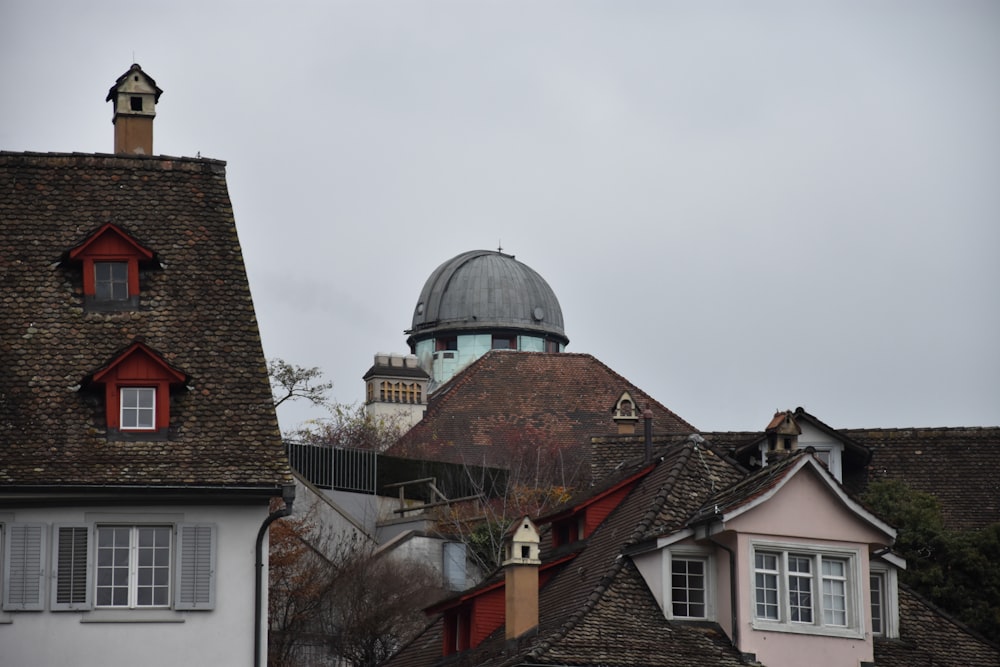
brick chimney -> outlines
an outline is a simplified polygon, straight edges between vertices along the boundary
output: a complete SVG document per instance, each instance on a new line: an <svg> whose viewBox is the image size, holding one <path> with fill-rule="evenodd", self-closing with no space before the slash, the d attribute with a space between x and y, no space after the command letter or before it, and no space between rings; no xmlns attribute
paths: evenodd
<svg viewBox="0 0 1000 667"><path fill-rule="evenodd" d="M538 626L538 575L541 562L539 558L539 535L536 525L526 516L521 520L512 526L507 535L506 558L503 564L505 571L505 636L508 640L517 638Z"/></svg>
<svg viewBox="0 0 1000 667"><path fill-rule="evenodd" d="M153 79L143 72L139 64L133 64L128 71L119 77L109 91L106 101L112 101L114 110L113 121L115 128L114 153L119 154L153 155L153 120L155 116L155 106L162 92Z"/></svg>

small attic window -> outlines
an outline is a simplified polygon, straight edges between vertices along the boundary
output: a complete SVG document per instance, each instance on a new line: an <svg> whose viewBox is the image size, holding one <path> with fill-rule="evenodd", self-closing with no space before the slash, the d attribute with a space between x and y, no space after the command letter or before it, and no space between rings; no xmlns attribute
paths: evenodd
<svg viewBox="0 0 1000 667"><path fill-rule="evenodd" d="M170 388L183 386L187 380L186 374L170 366L159 353L137 341L90 377L89 383L102 387L105 398L105 415L109 438L116 438L131 432L143 432L143 439L158 439L156 435L166 437L170 422Z"/></svg>
<svg viewBox="0 0 1000 667"><path fill-rule="evenodd" d="M128 262L123 261L119 262L94 262L95 282L95 299L99 301L124 301L128 299Z"/></svg>
<svg viewBox="0 0 1000 667"><path fill-rule="evenodd" d="M142 98L139 96L130 96L130 109L133 111L142 111L143 107Z"/></svg>
<svg viewBox="0 0 1000 667"><path fill-rule="evenodd" d="M138 308L140 291L139 270L140 263L149 266L157 266L153 252L140 243L114 224L108 223L93 232L80 244L68 252L68 260L82 265L84 303L87 308L96 311L109 311L132 310Z"/></svg>

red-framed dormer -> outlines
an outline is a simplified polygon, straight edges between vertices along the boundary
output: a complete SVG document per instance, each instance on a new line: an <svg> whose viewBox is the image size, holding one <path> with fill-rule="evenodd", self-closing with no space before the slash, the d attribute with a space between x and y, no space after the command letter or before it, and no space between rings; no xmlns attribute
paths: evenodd
<svg viewBox="0 0 1000 667"><path fill-rule="evenodd" d="M506 581L501 579L429 607L424 611L429 615L439 613L443 614L443 636L442 655L446 656L476 647L506 622ZM559 571L561 566L574 558L577 554L573 553L541 565L539 569L538 586L540 590Z"/></svg>
<svg viewBox="0 0 1000 667"><path fill-rule="evenodd" d="M83 289L86 304L99 309L127 309L137 307L140 289L139 280L139 265L154 262L154 253L113 223L106 223L92 233L79 245L68 252L68 260L82 264Z"/></svg>
<svg viewBox="0 0 1000 667"><path fill-rule="evenodd" d="M539 519L538 524L552 523L551 531L552 547L556 548L582 540L594 532L609 514L622 502L638 481L656 467L651 465L625 478L571 507Z"/></svg>
<svg viewBox="0 0 1000 667"><path fill-rule="evenodd" d="M90 384L104 386L106 413L106 424L109 432L132 433L136 435L166 433L170 423L170 387L183 386L187 381L187 375L173 367L157 352L141 342L135 342L90 377Z"/></svg>

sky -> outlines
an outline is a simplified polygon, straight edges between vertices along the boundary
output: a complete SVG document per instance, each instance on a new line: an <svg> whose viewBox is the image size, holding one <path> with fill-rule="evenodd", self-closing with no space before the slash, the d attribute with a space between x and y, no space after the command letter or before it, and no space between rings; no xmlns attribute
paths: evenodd
<svg viewBox="0 0 1000 667"><path fill-rule="evenodd" d="M227 160L227 176L266 356L323 370L339 403L358 403L375 352L406 352L406 334L423 282L440 263L466 250L502 248L545 276L561 303L571 351L592 354L701 430L762 430L775 410L802 407L832 427L1000 426L1000 3L991 0L692 1L650 0L371 0L299 2L0 0L0 151L109 153L113 150L112 108L103 98L117 77L137 61L162 89L154 130L155 153ZM284 430L324 413L287 403L278 413Z"/></svg>

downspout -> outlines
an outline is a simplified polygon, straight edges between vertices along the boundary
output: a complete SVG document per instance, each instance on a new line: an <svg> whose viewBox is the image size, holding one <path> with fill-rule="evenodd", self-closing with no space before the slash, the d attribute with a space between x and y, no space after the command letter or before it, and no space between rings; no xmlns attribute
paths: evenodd
<svg viewBox="0 0 1000 667"><path fill-rule="evenodd" d="M261 653L262 625L267 616L262 617L263 583L262 579L263 569L263 541L270 525L277 520L292 515L292 508L295 496L295 485L282 486L282 496L285 506L273 512L265 519L260 528L256 540L256 569L255 592L254 621L254 667L261 667Z"/></svg>
<svg viewBox="0 0 1000 667"><path fill-rule="evenodd" d="M735 554L732 549L711 537L706 530L706 539L713 544L723 549L727 552L729 557L730 579L730 598L731 612L732 644L739 652L739 628L737 623L736 568L736 563Z"/></svg>
<svg viewBox="0 0 1000 667"><path fill-rule="evenodd" d="M653 412L648 407L643 411L644 429L644 464L649 464L652 459L652 426Z"/></svg>

